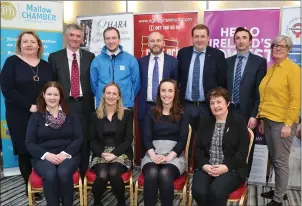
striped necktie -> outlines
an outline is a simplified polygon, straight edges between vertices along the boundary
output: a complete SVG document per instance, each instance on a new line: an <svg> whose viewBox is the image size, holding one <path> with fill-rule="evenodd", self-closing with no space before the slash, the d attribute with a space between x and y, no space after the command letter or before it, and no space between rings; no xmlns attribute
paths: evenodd
<svg viewBox="0 0 302 206"><path fill-rule="evenodd" d="M200 55L204 52L197 53L199 52L195 52L196 54L195 61L194 59L193 73L192 86L192 90L191 97L193 101L198 101L198 100L200 97L199 85L200 81Z"/></svg>
<svg viewBox="0 0 302 206"><path fill-rule="evenodd" d="M157 90L158 90L159 82L159 68L158 61L157 61L159 57L154 57L155 62L153 71L152 84L152 99L155 103L156 102Z"/></svg>
<svg viewBox="0 0 302 206"><path fill-rule="evenodd" d="M233 101L235 104L239 104L240 102L240 87L242 66L242 59L245 57L241 56L238 56L239 61L238 61L235 73L235 78L233 88Z"/></svg>

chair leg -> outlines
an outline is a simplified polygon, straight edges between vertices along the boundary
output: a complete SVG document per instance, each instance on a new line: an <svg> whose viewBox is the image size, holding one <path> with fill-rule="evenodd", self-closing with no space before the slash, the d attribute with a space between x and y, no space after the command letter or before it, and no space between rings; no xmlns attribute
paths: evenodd
<svg viewBox="0 0 302 206"><path fill-rule="evenodd" d="M85 175L84 180L83 191L84 189L83 194L84 198L83 196L84 201L84 205L87 206L88 205L87 198L87 179Z"/></svg>
<svg viewBox="0 0 302 206"><path fill-rule="evenodd" d="M79 181L79 186L78 184L79 188L79 194L80 192L79 196L80 200L80 205L83 205L83 189L82 180L80 176Z"/></svg>
<svg viewBox="0 0 302 206"><path fill-rule="evenodd" d="M132 174L131 172L130 180L129 185L130 183L130 206L133 206L133 179Z"/></svg>
<svg viewBox="0 0 302 206"><path fill-rule="evenodd" d="M189 194L188 206L192 206L193 202L192 195L192 193L190 189Z"/></svg>
<svg viewBox="0 0 302 206"><path fill-rule="evenodd" d="M134 205L137 206L138 206L138 179L135 184L134 200Z"/></svg>
<svg viewBox="0 0 302 206"><path fill-rule="evenodd" d="M239 206L246 206L247 205L248 197L248 188L246 188L241 197L239 202Z"/></svg>
<svg viewBox="0 0 302 206"><path fill-rule="evenodd" d="M28 180L28 196L29 206L33 206L33 201L32 190L30 182Z"/></svg>
<svg viewBox="0 0 302 206"><path fill-rule="evenodd" d="M187 191L187 183L188 185L187 181L187 179L183 188L182 197L182 201L181 205L184 206L186 205Z"/></svg>

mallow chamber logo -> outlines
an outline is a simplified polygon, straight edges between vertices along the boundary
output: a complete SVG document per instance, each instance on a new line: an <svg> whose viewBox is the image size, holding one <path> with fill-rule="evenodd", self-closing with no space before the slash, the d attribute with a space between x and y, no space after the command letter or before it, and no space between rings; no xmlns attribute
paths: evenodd
<svg viewBox="0 0 302 206"><path fill-rule="evenodd" d="M15 18L16 14L16 9L12 3L8 2L1 2L1 18L5 20L11 20Z"/></svg>

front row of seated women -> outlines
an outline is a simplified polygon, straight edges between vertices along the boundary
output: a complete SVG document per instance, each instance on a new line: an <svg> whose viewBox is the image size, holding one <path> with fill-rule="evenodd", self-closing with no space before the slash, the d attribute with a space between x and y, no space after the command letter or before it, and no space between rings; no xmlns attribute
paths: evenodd
<svg viewBox="0 0 302 206"><path fill-rule="evenodd" d="M226 90L222 88L215 88L209 92L208 98L213 116L201 120L195 143L195 169L192 186L192 194L198 205L212 205L219 206L226 205L227 196L244 182L248 173L246 161L249 144L248 132L244 118L231 113L228 109L230 99ZM28 150L32 157L34 170L42 177L44 194L48 205L59 206L61 201L63 206L73 206L73 182L72 175L78 168L80 161L79 153L82 141L82 133L78 117L68 113L67 105L63 101L64 97L61 86L55 82L49 82L44 87L37 101L38 112L33 114L28 124L26 144ZM153 109L147 112L144 119L145 129L141 134L147 151L142 161L141 166L144 177L144 205L156 206L157 193L159 193L162 206L173 206L174 189L173 182L185 172L186 164L184 152L187 140L189 124L187 116L183 111L178 100L177 83L173 80L167 79L161 81L158 90L156 104ZM96 173L96 179L92 186L92 190L94 197L94 205L98 206L102 205L101 198L109 181L119 206L125 205L125 186L121 175L132 167L133 152L132 148L133 134L133 112L123 106L122 95L119 87L112 82L104 88L101 103L91 118L90 127L90 143L93 157L89 167Z"/></svg>

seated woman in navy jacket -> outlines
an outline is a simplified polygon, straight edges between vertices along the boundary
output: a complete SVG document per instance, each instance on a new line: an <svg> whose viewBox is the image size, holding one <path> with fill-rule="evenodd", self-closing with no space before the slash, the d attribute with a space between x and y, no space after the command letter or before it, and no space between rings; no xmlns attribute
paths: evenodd
<svg viewBox="0 0 302 206"><path fill-rule="evenodd" d="M152 206L156 205L157 195L159 188L161 204L164 206L172 206L173 204L174 188L173 181L185 172L185 162L184 149L186 144L189 124L187 116L184 114L179 102L176 81L171 79L165 79L167 80L162 80L159 86L156 101L156 107L145 114L144 123L143 139L146 150L147 151L142 161L141 165L144 176L144 206Z"/></svg>
<svg viewBox="0 0 302 206"><path fill-rule="evenodd" d="M231 112L228 108L230 104L230 97L227 91L222 87L211 89L208 94L208 98L213 116L205 117L200 121L195 143L195 152L194 156L195 164L195 171L192 184L192 195L198 205L215 206L226 206L228 195L235 190L245 181L248 174L248 167L246 160L249 148L249 139L248 130L246 125L245 118L236 114Z"/></svg>
<svg viewBox="0 0 302 206"><path fill-rule="evenodd" d="M132 110L128 109L123 106L121 90L118 85L114 83L110 83L104 87L101 101L96 113L92 114L89 139L90 137L90 147L93 153L93 159L90 166L96 173L96 179L92 186L92 190L94 197L94 206L102 205L101 201L101 197L105 190L109 180L113 191L118 201L118 206L125 206L125 186L121 175L132 167L133 152L132 148L133 132L133 114Z"/></svg>
<svg viewBox="0 0 302 206"><path fill-rule="evenodd" d="M62 86L56 82L47 82L43 88L42 91L37 100L37 105L38 111L32 115L27 126L26 145L28 151L32 157L33 169L43 178L43 190L47 201L47 205L56 206L60 206L60 196L61 198L61 203L65 206L73 206L73 200L74 191L73 186L73 174L78 168L80 161L80 157L79 153L82 143L83 134L78 116L68 114L66 105L64 102L64 96Z"/></svg>

